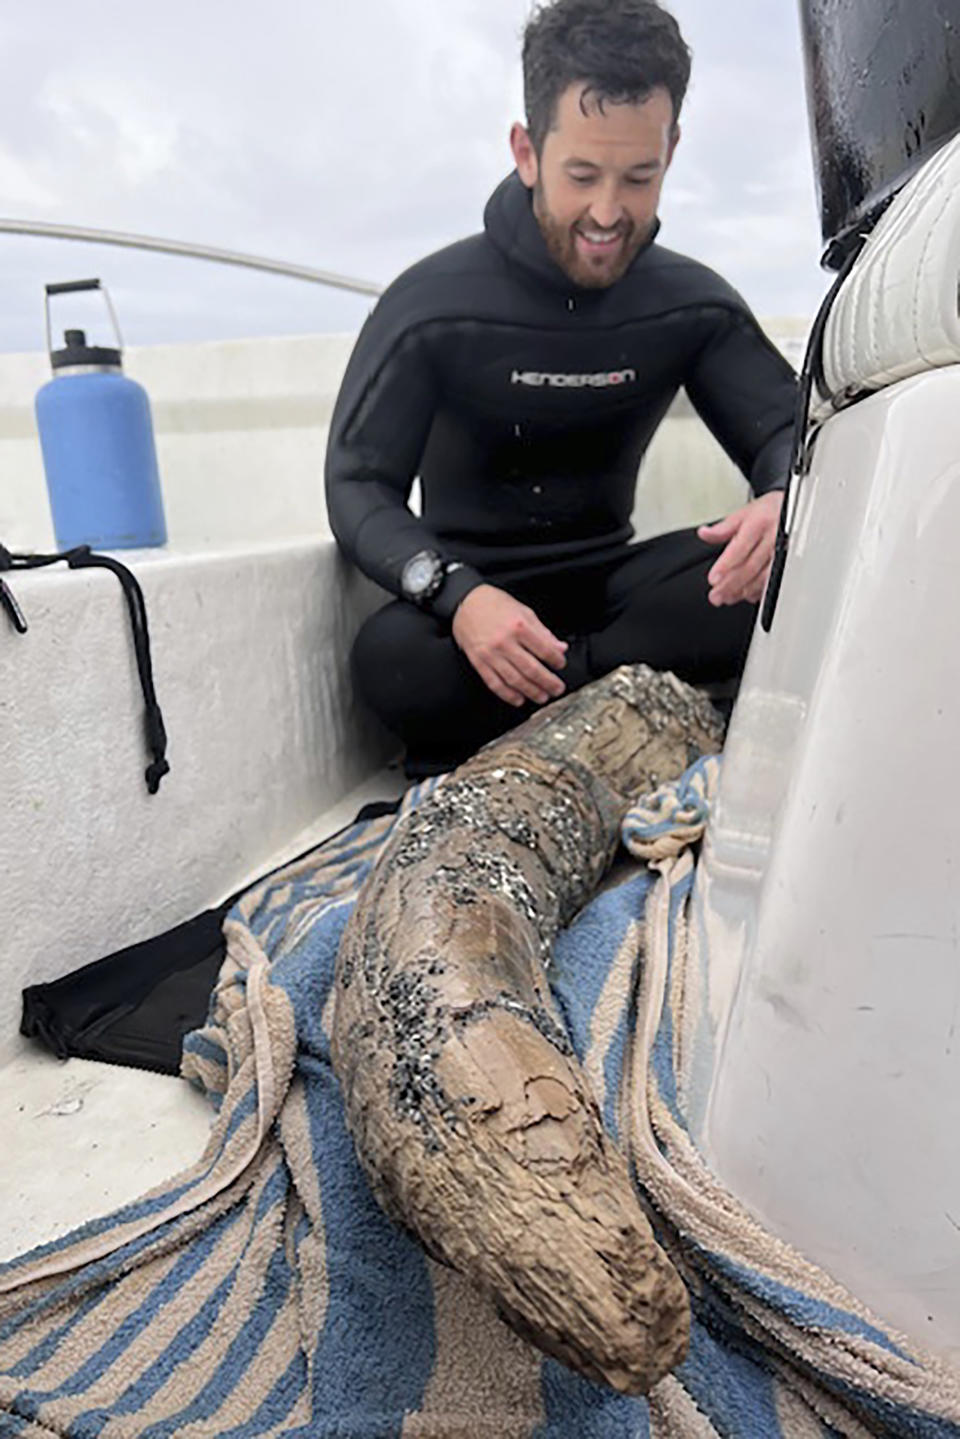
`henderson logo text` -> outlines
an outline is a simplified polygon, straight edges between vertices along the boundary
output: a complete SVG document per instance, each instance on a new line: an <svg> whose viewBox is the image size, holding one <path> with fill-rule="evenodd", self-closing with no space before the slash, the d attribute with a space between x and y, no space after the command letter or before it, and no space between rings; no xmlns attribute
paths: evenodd
<svg viewBox="0 0 960 1439"><path fill-rule="evenodd" d="M574 388L602 388L622 385L636 380L636 373L633 369L587 374L552 373L529 371L519 371L514 369L511 376L511 383L533 387Z"/></svg>

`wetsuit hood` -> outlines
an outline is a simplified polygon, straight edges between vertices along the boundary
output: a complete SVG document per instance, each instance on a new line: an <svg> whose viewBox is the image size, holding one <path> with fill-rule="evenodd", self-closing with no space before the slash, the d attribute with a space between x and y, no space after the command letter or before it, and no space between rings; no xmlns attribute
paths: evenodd
<svg viewBox="0 0 960 1439"><path fill-rule="evenodd" d="M484 213L484 226L489 239L508 260L536 276L544 284L567 293L572 289L596 294L592 288L578 286L551 256L532 207L532 193L515 170L501 182L488 201ZM628 267L627 276L637 262L653 243L661 226L658 219L650 236Z"/></svg>

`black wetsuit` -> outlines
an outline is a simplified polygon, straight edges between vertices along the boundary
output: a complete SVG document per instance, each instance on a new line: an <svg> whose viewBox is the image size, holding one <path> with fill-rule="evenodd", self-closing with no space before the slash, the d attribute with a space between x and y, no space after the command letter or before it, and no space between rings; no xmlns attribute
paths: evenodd
<svg viewBox="0 0 960 1439"><path fill-rule="evenodd" d="M701 682L738 674L754 618L754 606L709 607L705 574L718 553L687 530L632 545L631 514L640 459L680 386L758 494L783 485L787 472L796 389L794 372L763 334L745 303L720 276L693 261L650 242L616 285L597 291L576 286L551 259L532 210L529 192L514 173L500 185L485 208L485 232L450 246L411 267L386 290L359 336L340 390L327 447L326 484L331 525L342 550L367 575L398 596L405 561L425 548L462 563L425 607L397 600L366 622L353 652L360 691L416 755L451 763L523 716L489 693L451 638L450 622L458 603L484 579L523 598L557 634L577 636L563 679L574 686L622 662L642 660ZM416 475L421 479L422 517L414 516L406 504Z"/></svg>

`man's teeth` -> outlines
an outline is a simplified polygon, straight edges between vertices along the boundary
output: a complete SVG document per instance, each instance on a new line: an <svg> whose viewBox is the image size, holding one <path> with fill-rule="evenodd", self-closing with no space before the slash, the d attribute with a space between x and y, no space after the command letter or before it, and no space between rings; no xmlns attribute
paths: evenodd
<svg viewBox="0 0 960 1439"><path fill-rule="evenodd" d="M578 232L587 240L591 243L604 244L609 244L614 242L619 239L618 233L610 234L605 234L596 232L584 231Z"/></svg>

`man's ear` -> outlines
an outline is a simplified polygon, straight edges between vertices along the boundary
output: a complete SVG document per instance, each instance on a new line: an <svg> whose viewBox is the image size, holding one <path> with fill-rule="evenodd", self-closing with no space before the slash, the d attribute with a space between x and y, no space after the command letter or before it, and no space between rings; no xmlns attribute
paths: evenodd
<svg viewBox="0 0 960 1439"><path fill-rule="evenodd" d="M521 123L515 121L510 132L510 146L520 178L527 187L532 189L537 182L539 170L537 155L528 131Z"/></svg>
<svg viewBox="0 0 960 1439"><path fill-rule="evenodd" d="M679 124L674 124L673 130L671 136L664 169L668 168L671 163L682 133Z"/></svg>

